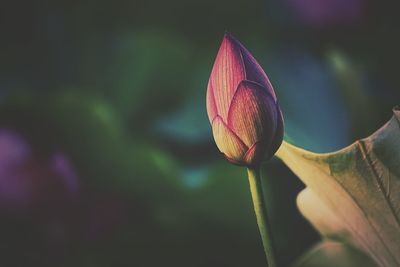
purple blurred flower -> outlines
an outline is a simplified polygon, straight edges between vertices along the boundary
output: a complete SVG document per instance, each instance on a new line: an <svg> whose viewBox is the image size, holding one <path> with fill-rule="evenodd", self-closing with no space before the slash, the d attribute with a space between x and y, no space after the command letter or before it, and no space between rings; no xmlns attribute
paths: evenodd
<svg viewBox="0 0 400 267"><path fill-rule="evenodd" d="M16 132L9 129L0 129L0 209L16 212L34 212L49 208L53 210L58 207L73 199L78 190L78 180L74 170L65 155L59 153L48 159L39 157L25 139Z"/></svg>
<svg viewBox="0 0 400 267"><path fill-rule="evenodd" d="M260 164L262 160L272 157L281 144L283 136L283 117L273 88L268 78L260 66L247 49L229 34L225 34L214 64L207 88L207 110L209 119L212 126L215 141L219 149L230 162L240 165L250 166Z"/></svg>
<svg viewBox="0 0 400 267"><path fill-rule="evenodd" d="M358 21L362 17L363 5L363 0L286 0L288 7L291 8L294 13L300 21L316 28L339 25L347 25Z"/></svg>

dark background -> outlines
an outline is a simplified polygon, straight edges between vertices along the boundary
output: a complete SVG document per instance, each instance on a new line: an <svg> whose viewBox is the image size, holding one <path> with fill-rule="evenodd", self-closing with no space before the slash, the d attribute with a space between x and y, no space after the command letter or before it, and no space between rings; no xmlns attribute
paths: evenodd
<svg viewBox="0 0 400 267"><path fill-rule="evenodd" d="M264 68L274 86L285 117L286 140L316 152L333 151L369 135L390 118L391 108L399 102L399 79L400 45L398 8L390 1L332 0L214 1L155 0L139 1L1 1L0 19L0 266L224 266L266 266L252 207L245 169L231 165L222 158L214 144L205 109L205 90L214 59L225 30L229 31L249 49ZM269 209L280 264L285 267L307 251L320 238L296 210L296 196L304 186L279 160L273 159L263 167Z"/></svg>

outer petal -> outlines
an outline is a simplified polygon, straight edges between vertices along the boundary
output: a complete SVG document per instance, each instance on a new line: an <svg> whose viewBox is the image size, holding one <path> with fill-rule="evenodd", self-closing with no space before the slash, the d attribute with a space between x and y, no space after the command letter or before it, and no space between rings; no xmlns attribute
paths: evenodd
<svg viewBox="0 0 400 267"><path fill-rule="evenodd" d="M252 146L255 142L261 142L268 146L269 146L275 135L275 131L277 124L277 113L276 104L274 100L263 87L256 83L249 81L242 81L239 85L231 104L228 117L228 125L243 141L248 147Z"/></svg>
<svg viewBox="0 0 400 267"><path fill-rule="evenodd" d="M213 89L216 106L219 114L224 120L226 120L229 108L229 106L236 89L239 82L245 79L245 74L244 67L239 47L229 35L225 34L224 38L218 52L213 68L210 78L210 84Z"/></svg>
<svg viewBox="0 0 400 267"><path fill-rule="evenodd" d="M284 134L284 122L282 113L280 108L278 104L276 106L277 112L277 126L273 140L271 145L270 146L268 157L272 157L279 148L282 143Z"/></svg>
<svg viewBox="0 0 400 267"><path fill-rule="evenodd" d="M220 116L216 116L212 123L213 135L218 148L223 153L229 158L235 161L241 161L244 155L248 149L247 147L239 137L226 125Z"/></svg>
<svg viewBox="0 0 400 267"><path fill-rule="evenodd" d="M229 161L231 163L238 166L247 166L247 164L243 161L237 161L232 159L228 157L224 154L225 159Z"/></svg>
<svg viewBox="0 0 400 267"><path fill-rule="evenodd" d="M253 165L257 165L261 163L265 156L266 147L263 143L259 142L256 142L251 146L244 156L243 161L249 166Z"/></svg>
<svg viewBox="0 0 400 267"><path fill-rule="evenodd" d="M206 100L206 104L207 112L209 119L210 123L212 123L213 119L218 115L218 111L216 106L215 99L214 95L213 88L210 81L209 80L207 91Z"/></svg>
<svg viewBox="0 0 400 267"><path fill-rule="evenodd" d="M276 102L277 99L275 93L271 84L267 76L264 71L256 60L246 48L237 40L233 36L226 34L234 45L235 45L240 52L245 72L245 76L244 80L248 80L256 82L260 84L265 87L265 88L271 95Z"/></svg>

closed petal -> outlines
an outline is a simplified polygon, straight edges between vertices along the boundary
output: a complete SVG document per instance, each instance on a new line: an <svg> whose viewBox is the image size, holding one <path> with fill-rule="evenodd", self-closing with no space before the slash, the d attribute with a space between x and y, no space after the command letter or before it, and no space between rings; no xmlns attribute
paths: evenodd
<svg viewBox="0 0 400 267"><path fill-rule="evenodd" d="M210 78L210 83L213 89L216 106L220 116L226 121L230 103L238 85L245 77L244 67L239 47L228 34L225 34L224 38L218 52L213 68Z"/></svg>
<svg viewBox="0 0 400 267"><path fill-rule="evenodd" d="M272 157L274 155L281 145L283 140L284 132L284 122L282 113L280 108L279 105L276 106L277 110L277 126L274 137L270 146L268 158Z"/></svg>
<svg viewBox="0 0 400 267"><path fill-rule="evenodd" d="M231 163L238 166L246 166L246 163L244 161L240 161L234 160L228 157L224 154L223 154L226 160L227 160Z"/></svg>
<svg viewBox="0 0 400 267"><path fill-rule="evenodd" d="M245 153L248 149L241 139L227 126L220 116L216 116L212 123L213 135L216 143L219 150L223 153L229 158L235 161L241 161Z"/></svg>
<svg viewBox="0 0 400 267"><path fill-rule="evenodd" d="M218 111L215 103L215 99L213 91L213 88L210 82L209 82L207 90L206 99L206 104L207 112L210 123L212 123L213 119L218 115Z"/></svg>
<svg viewBox="0 0 400 267"><path fill-rule="evenodd" d="M262 85L268 92L271 95L275 102L277 101L276 95L269 79L261 67L255 59L246 48L244 48L241 44L241 49L246 75L246 80L248 80L256 82Z"/></svg>
<svg viewBox="0 0 400 267"><path fill-rule="evenodd" d="M248 166L255 165L259 165L263 160L265 156L266 146L262 144L264 143L258 142L256 142L251 146L245 154L243 160Z"/></svg>
<svg viewBox="0 0 400 267"><path fill-rule="evenodd" d="M274 100L276 102L277 99L271 83L270 83L269 79L259 64L249 51L236 39L232 36L228 34L231 41L237 48L240 51L243 67L244 65L245 77L243 80L248 80L256 82L260 84L267 90Z"/></svg>
<svg viewBox="0 0 400 267"><path fill-rule="evenodd" d="M231 104L228 117L228 125L241 139L249 147L257 142L261 142L268 146L270 145L275 134L277 123L277 114L276 103L270 94L259 84L249 81L242 81L239 85Z"/></svg>

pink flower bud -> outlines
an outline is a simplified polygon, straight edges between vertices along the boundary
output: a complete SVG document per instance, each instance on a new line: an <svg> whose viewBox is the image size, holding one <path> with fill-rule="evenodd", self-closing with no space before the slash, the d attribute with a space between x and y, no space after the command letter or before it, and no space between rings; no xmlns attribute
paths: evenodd
<svg viewBox="0 0 400 267"><path fill-rule="evenodd" d="M226 32L219 50L212 70L207 89L207 112L212 128L215 141L219 149L229 161L235 164L247 166L259 165L265 159L271 158L282 143L283 135L283 117L273 88L268 78L258 63L242 44Z"/></svg>

